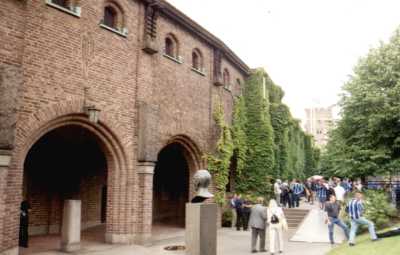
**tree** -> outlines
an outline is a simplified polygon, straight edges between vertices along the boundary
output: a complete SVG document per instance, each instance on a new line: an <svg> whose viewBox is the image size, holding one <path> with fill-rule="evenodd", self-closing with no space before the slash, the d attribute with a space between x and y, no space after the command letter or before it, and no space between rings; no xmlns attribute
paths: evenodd
<svg viewBox="0 0 400 255"><path fill-rule="evenodd" d="M400 58L400 32L398 29L389 42L371 50L367 56L361 59L354 69L354 73L343 88L344 92L341 98L340 105L342 109L340 121L330 135L330 141L327 146L327 150L322 157L321 169L327 173L355 177L362 177L373 175L394 173L400 166Z"/></svg>

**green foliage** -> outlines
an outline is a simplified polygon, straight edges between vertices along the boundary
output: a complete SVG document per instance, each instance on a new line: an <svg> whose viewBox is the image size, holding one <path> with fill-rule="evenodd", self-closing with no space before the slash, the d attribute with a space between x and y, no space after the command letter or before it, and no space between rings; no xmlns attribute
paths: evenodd
<svg viewBox="0 0 400 255"><path fill-rule="evenodd" d="M246 88L244 94L244 99L246 107L246 115L247 119L245 127L245 131L247 138L248 153L244 170L240 177L240 181L237 182L237 188L239 192L251 193L263 196L271 192L271 186L268 181L270 176L274 174L274 154L273 131L270 118L268 97L264 100L263 93L263 78L265 74L262 70L256 70L246 82Z"/></svg>
<svg viewBox="0 0 400 255"><path fill-rule="evenodd" d="M236 173L236 177L239 178L244 170L247 158L248 149L247 142L247 138L245 130L247 124L246 107L244 98L241 96L236 99L234 107L233 119L232 124L232 133L234 148L234 157L236 157L237 163Z"/></svg>
<svg viewBox="0 0 400 255"><path fill-rule="evenodd" d="M340 175L352 177L363 177L371 175L390 174L396 173L400 167L400 67L399 63L400 57L400 32L398 29L388 44L382 44L377 48L371 49L368 55L359 61L350 80L345 85L340 104L342 108L341 119L330 135L330 141L322 158L321 170L330 175Z"/></svg>
<svg viewBox="0 0 400 255"><path fill-rule="evenodd" d="M366 213L365 211L365 217L370 220L373 221L377 228L381 228L389 225L391 219L396 216L396 209L389 203L387 194L383 191L367 190L365 194L366 199L365 204Z"/></svg>
<svg viewBox="0 0 400 255"><path fill-rule="evenodd" d="M214 115L214 119L216 123L219 128L220 136L217 142L216 151L215 155L207 154L206 157L208 165L208 169L213 176L214 183L216 188L215 201L222 206L225 202L225 198L226 186L229 181L229 170L231 159L233 154L234 146L231 131L229 127L225 121L223 107L219 100L215 107Z"/></svg>

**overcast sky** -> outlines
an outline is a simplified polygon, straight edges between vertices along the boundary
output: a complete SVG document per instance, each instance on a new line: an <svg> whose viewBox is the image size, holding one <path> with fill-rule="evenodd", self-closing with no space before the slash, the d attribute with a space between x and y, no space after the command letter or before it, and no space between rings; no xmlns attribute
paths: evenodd
<svg viewBox="0 0 400 255"><path fill-rule="evenodd" d="M400 23L400 0L167 0L172 4L222 40L242 59L251 67L264 67L276 84L282 86L286 94L284 101L290 106L292 114L298 118L304 118L304 108L311 106L328 106L336 103L342 86L360 57L365 55L370 47L378 45L381 40L387 41Z"/></svg>

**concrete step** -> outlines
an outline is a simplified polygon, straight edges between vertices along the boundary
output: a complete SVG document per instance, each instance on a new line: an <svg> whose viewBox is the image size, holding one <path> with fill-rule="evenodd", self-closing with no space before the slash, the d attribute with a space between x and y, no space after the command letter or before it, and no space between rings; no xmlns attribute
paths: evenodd
<svg viewBox="0 0 400 255"><path fill-rule="evenodd" d="M283 210L287 220L288 226L289 228L293 229L298 228L298 227L303 221L307 214L308 214L309 210L292 208L289 209L287 208Z"/></svg>

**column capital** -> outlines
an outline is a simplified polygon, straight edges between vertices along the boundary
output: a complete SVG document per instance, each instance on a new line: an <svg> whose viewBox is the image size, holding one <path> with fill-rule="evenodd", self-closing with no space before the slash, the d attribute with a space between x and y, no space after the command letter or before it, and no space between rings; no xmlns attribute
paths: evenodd
<svg viewBox="0 0 400 255"><path fill-rule="evenodd" d="M11 153L7 151L0 150L0 167L8 167L10 165L11 159Z"/></svg>
<svg viewBox="0 0 400 255"><path fill-rule="evenodd" d="M138 162L137 166L138 166L137 172L139 173L137 174L149 174L153 175L154 174L155 162Z"/></svg>

